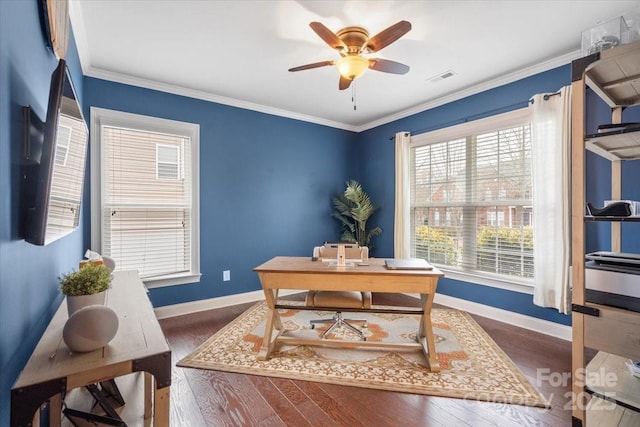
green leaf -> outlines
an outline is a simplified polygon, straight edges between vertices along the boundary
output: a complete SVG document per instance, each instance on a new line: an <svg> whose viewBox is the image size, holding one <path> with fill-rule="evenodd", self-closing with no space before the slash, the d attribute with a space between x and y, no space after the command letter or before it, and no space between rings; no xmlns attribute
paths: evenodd
<svg viewBox="0 0 640 427"><path fill-rule="evenodd" d="M369 197L356 180L351 180L346 183L346 188L344 192L335 196L333 200L333 205L335 210L331 215L340 222L343 229L341 239L348 242L356 242L360 245L372 248L371 239L375 236L381 235L382 230L380 227L376 227L371 230L367 231L366 224L373 213L378 209L372 202Z"/></svg>

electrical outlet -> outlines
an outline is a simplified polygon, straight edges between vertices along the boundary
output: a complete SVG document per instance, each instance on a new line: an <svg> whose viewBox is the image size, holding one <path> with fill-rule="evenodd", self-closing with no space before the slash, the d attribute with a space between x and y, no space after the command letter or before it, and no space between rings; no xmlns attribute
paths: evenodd
<svg viewBox="0 0 640 427"><path fill-rule="evenodd" d="M223 281L230 281L230 270L224 270L223 273Z"/></svg>

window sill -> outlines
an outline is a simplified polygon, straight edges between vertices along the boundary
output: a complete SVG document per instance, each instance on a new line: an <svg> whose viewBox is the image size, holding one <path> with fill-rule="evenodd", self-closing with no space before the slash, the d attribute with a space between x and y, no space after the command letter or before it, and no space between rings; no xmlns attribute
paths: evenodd
<svg viewBox="0 0 640 427"><path fill-rule="evenodd" d="M164 287L187 284L196 283L200 282L201 273L184 273L186 274L176 275L164 276L156 278L142 279L145 285L148 289Z"/></svg>
<svg viewBox="0 0 640 427"><path fill-rule="evenodd" d="M443 267L437 266L445 275L445 278L486 286L503 289L510 291L523 293L533 295L533 282L522 282L518 283L510 281L467 273L456 270L450 270Z"/></svg>

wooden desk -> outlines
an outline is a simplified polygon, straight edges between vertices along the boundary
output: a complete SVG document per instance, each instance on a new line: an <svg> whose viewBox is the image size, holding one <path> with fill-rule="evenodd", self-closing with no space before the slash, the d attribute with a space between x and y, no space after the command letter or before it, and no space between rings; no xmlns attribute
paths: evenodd
<svg viewBox="0 0 640 427"><path fill-rule="evenodd" d="M50 426L59 426L61 422L61 412L62 394L69 390L135 372L145 371L145 394L144 425L150 424L152 415L155 426L169 426L169 405L171 374L171 352L154 313L145 288L135 271L114 272L112 287L108 292L106 304L118 314L119 328L117 334L109 344L101 349L85 353L72 353L62 339L63 326L68 318L66 300L61 304L12 389L11 396L11 426L31 426L41 404L48 400L50 404ZM153 415L151 404L153 398Z"/></svg>
<svg viewBox="0 0 640 427"><path fill-rule="evenodd" d="M267 360L276 342L294 342L281 334L283 330L278 311L278 307L285 307L277 302L279 289L327 290L341 290L395 293L417 293L421 295L421 309L412 312L421 316L418 338L417 346L421 347L432 371L439 371L439 364L436 357L435 344L430 315L438 280L443 275L438 269L428 270L389 270L385 268L383 259L368 259L368 266L337 267L318 261L311 261L310 257L275 257L254 269L260 278L269 310L263 343L258 356L259 360ZM328 344L347 347L364 346L381 346L380 343L361 341L317 340L317 344ZM377 310L386 311L407 313L407 310ZM407 344L392 344L406 348ZM272 338L274 328L277 332L276 336ZM356 311L351 309L346 311Z"/></svg>

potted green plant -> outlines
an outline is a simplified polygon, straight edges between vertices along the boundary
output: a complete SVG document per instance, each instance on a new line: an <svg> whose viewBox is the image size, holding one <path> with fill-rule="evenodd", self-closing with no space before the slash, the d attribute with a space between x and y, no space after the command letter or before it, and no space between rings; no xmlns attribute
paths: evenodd
<svg viewBox="0 0 640 427"><path fill-rule="evenodd" d="M333 204L335 209L332 216L339 220L342 226L342 231L341 240L345 242L356 242L361 246L367 246L371 250L373 247L371 240L374 236L382 234L382 229L377 226L367 231L367 222L372 214L378 209L371 201L370 198L359 183L355 180L351 180L346 183L346 189L342 194L338 194L333 200Z"/></svg>
<svg viewBox="0 0 640 427"><path fill-rule="evenodd" d="M65 274L59 278L61 292L67 296L67 305L69 316L79 309L85 306L95 304L104 304L106 293L111 284L111 271L104 265L87 264L78 270Z"/></svg>

